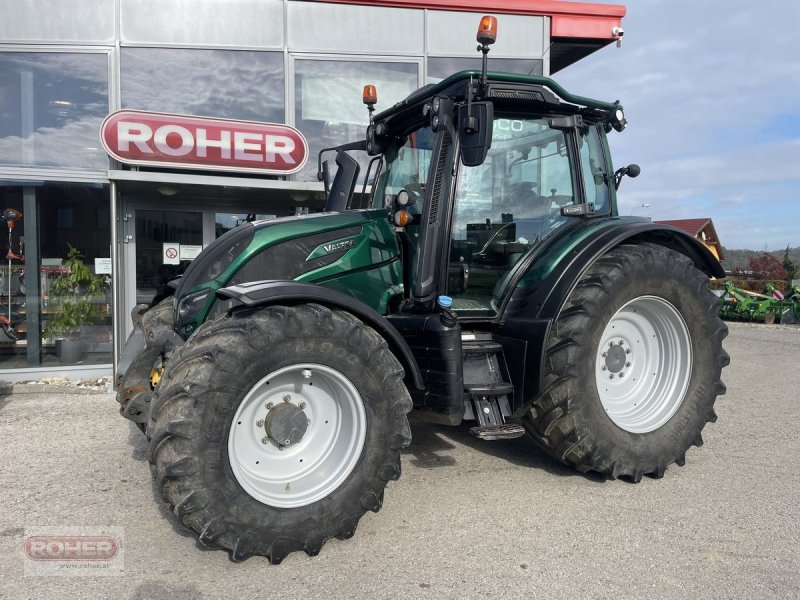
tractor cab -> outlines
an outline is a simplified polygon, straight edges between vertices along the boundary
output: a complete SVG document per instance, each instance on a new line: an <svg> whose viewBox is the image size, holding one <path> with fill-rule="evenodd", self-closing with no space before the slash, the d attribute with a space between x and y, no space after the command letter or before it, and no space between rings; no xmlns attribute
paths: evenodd
<svg viewBox="0 0 800 600"><path fill-rule="evenodd" d="M320 159L319 174L329 192L327 210L339 211L352 207L356 182L364 170L350 152L359 150L377 158L367 165L365 179L372 178L371 208L385 209L398 234L402 254L405 309L420 312L430 311L438 295L449 295L460 318L498 318L524 261L558 232L585 218L616 216L615 176L604 136L613 129L622 130L626 123L621 106L570 95L549 78L486 72L486 56L496 37L496 22L488 16L481 20L477 38L484 57L484 70L460 72L435 85L425 87L388 110L373 116L377 93L373 85L365 86L363 99L371 116L366 141L335 147L337 172L332 185L328 184L328 164Z"/></svg>

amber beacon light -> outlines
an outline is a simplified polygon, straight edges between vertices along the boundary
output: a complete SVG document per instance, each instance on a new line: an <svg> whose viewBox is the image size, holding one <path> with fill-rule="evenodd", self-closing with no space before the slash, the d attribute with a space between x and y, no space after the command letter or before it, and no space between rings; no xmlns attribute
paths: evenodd
<svg viewBox="0 0 800 600"><path fill-rule="evenodd" d="M477 33L477 41L481 44L487 46L492 44L496 41L497 33L497 20L495 17L486 15L482 17L480 21Z"/></svg>
<svg viewBox="0 0 800 600"><path fill-rule="evenodd" d="M377 91L375 85L365 85L363 88L362 99L364 104L369 105L373 105L377 103Z"/></svg>

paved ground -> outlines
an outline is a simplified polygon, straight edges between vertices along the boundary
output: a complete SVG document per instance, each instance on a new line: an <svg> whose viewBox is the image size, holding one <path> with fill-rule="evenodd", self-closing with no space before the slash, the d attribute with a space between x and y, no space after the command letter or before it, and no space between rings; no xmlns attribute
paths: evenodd
<svg viewBox="0 0 800 600"><path fill-rule="evenodd" d="M473 441L465 431L414 423L415 444L405 456L403 478L389 486L382 512L365 515L353 540L329 542L317 558L295 553L275 568L259 558L235 565L223 551L201 551L154 497L141 434L118 416L111 395L17 395L0 398L0 598L72 597L171 598L269 597L274 598L520 598L800 598L800 510L798 506L800 487L800 367L800 328L734 324L726 345L733 362L724 374L729 393L716 404L720 420L706 429L704 448L690 450L685 468L671 467L662 480L645 479L638 485L579 476L548 459L524 439L491 443ZM118 577L23 577L22 541L25 526L103 525L124 527L125 575Z"/></svg>

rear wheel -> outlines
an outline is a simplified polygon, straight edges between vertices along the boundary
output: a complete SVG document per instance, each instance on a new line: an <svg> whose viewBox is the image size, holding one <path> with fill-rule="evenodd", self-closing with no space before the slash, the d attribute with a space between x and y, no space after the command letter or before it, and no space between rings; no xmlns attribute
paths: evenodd
<svg viewBox="0 0 800 600"><path fill-rule="evenodd" d="M708 288L708 280L686 256L657 245L620 245L596 261L577 284L555 324L547 341L543 391L524 422L531 436L556 458L584 472L592 470L613 478L622 477L638 482L643 475L662 476L669 463L684 464L686 450L692 445L702 445L701 431L707 422L717 420L713 408L716 397L726 391L719 374L729 360L721 345L728 329L718 317L718 299Z"/></svg>
<svg viewBox="0 0 800 600"><path fill-rule="evenodd" d="M170 359L156 393L150 424L150 459L159 489L183 525L195 531L203 545L228 549L235 561L262 554L277 564L290 552L301 549L314 556L328 538L351 537L363 512L380 510L386 483L400 476L400 449L411 443L407 415L413 406L403 383L403 370L379 334L348 313L311 304L292 307L276 306L226 317L204 324Z"/></svg>

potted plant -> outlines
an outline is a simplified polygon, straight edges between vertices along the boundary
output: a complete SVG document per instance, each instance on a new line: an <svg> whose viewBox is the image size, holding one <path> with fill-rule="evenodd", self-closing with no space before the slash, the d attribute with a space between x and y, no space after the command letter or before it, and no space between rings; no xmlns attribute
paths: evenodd
<svg viewBox="0 0 800 600"><path fill-rule="evenodd" d="M93 274L84 261L84 257L78 249L69 244L63 273L51 283L48 301L53 314L49 314L44 336L56 340L56 350L61 362L67 364L78 362L83 354L83 342L81 338L81 328L91 323L101 312L106 299L108 283L105 277Z"/></svg>

